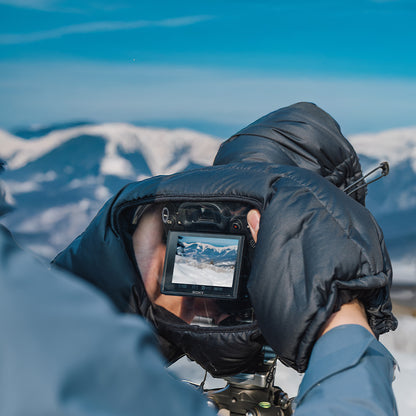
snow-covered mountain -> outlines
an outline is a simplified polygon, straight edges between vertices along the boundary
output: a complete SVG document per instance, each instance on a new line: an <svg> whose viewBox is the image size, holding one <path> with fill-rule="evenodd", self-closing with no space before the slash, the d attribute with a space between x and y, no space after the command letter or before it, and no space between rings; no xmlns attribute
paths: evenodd
<svg viewBox="0 0 416 416"><path fill-rule="evenodd" d="M52 257L82 231L107 199L127 183L158 174L166 174L211 164L220 143L218 139L204 134L184 129L171 130L152 128L143 128L127 124L116 123L115 124L83 124L52 130L47 128L26 130L21 138L0 129L0 157L7 160L8 167L3 177L19 208L5 218L5 222L22 244L47 257Z"/></svg>
<svg viewBox="0 0 416 416"><path fill-rule="evenodd" d="M128 124L115 123L107 124L93 124L83 123L17 131L13 134L0 130L0 156L8 161L8 168L3 176L19 208L4 219L23 245L51 258L82 231L106 200L128 182L159 174L165 174L211 164L220 143L219 139L194 131L183 129L172 130L140 127ZM356 135L348 138L359 153L364 172L384 160L390 161L390 175L370 186L366 203L383 228L390 253L398 269L411 280L416 279L416 128L408 128L381 132L381 133Z"/></svg>
<svg viewBox="0 0 416 416"><path fill-rule="evenodd" d="M364 172L375 166L381 161L387 160L390 165L390 172L387 177L369 186L367 201L367 205L380 224L385 235L390 254L396 261L413 262L413 278L416 279L416 128L395 129L374 134L356 135L349 138L360 157Z"/></svg>
<svg viewBox="0 0 416 416"><path fill-rule="evenodd" d="M198 242L182 243L179 240L176 255L195 261L196 263L207 264L211 264L218 267L229 267L234 265L237 257L237 243L229 246L219 246L212 244Z"/></svg>

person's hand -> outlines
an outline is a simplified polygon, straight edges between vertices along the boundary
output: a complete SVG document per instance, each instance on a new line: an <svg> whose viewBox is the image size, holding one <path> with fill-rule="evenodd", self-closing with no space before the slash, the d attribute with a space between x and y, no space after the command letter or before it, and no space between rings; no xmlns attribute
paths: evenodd
<svg viewBox="0 0 416 416"><path fill-rule="evenodd" d="M338 311L332 314L325 324L320 334L320 337L332 329L338 326L349 324L354 324L362 326L366 329L374 336L374 333L369 325L365 309L362 303L356 299L348 303L342 305Z"/></svg>
<svg viewBox="0 0 416 416"><path fill-rule="evenodd" d="M261 214L260 213L257 209L253 209L248 212L247 217L247 221L254 241L257 243L257 237L259 229L260 223Z"/></svg>
<svg viewBox="0 0 416 416"><path fill-rule="evenodd" d="M365 309L361 302L356 299L341 306L340 310L332 314L325 324L321 332L320 337L324 334L335 327L347 324L354 324L362 326L374 335L374 334L369 325ZM247 220L253 239L257 244L257 237L259 229L261 216L258 210L253 209L248 212Z"/></svg>

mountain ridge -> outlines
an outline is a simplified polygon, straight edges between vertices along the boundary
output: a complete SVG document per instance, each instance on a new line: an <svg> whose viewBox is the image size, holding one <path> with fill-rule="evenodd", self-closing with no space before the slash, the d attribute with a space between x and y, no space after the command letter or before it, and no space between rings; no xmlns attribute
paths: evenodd
<svg viewBox="0 0 416 416"><path fill-rule="evenodd" d="M8 168L3 176L19 208L5 218L6 224L25 245L45 256L52 257L82 232L105 201L127 183L152 176L210 165L221 142L218 138L188 129L171 129L137 126L125 123L82 124L54 130L44 126L45 135L28 139L19 137L0 129L0 156L8 161ZM354 135L348 138L359 155L364 172L387 159L391 168L388 176L370 186L366 204L384 230L389 250L396 261L414 258L416 241L416 126L374 133Z"/></svg>
<svg viewBox="0 0 416 416"><path fill-rule="evenodd" d="M397 129L391 129L375 133L357 134L349 136L348 139L355 149L358 154L362 156L366 156L371 159L380 161L387 160L392 168L410 157L412 160L412 169L416 173L416 127L406 127Z"/></svg>
<svg viewBox="0 0 416 416"><path fill-rule="evenodd" d="M191 156L195 159L195 163L208 164L213 160L208 160L205 155L210 154L218 148L219 140L205 134L186 129L176 129L172 130L160 128L140 127L125 123L104 123L102 124L90 124L72 127L61 130L53 130L45 135L27 140L11 134L4 130L0 130L0 138L2 145L1 156L7 160L9 168L15 170L20 168L68 141L78 137L86 136L91 137L103 137L106 141L106 156L110 159L107 163L110 175L115 168L117 174L124 173L117 170L117 164L122 163L117 157L117 146L126 153L132 153L137 150L143 152L153 168L151 174L155 175L161 172L171 173L184 167L170 164L170 154L178 154L177 147L188 145L198 139L203 148L199 151L193 151ZM162 161L158 160L161 155L166 157ZM107 173L104 166L104 174ZM149 142L153 142L150 147Z"/></svg>

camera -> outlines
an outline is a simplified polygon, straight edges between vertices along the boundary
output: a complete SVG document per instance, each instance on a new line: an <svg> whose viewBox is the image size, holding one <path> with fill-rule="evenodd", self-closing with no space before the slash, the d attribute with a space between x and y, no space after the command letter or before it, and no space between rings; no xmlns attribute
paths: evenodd
<svg viewBox="0 0 416 416"><path fill-rule="evenodd" d="M246 283L250 270L251 258L255 245L247 221L247 213L253 207L237 202L181 202L165 204L162 209L162 220L166 234L166 252L161 290L163 294L173 295L207 297L232 300L247 297L246 290Z"/></svg>

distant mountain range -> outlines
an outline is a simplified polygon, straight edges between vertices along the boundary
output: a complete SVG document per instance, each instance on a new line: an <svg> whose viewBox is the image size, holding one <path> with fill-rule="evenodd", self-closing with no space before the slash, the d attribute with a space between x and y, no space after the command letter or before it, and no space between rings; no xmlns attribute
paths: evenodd
<svg viewBox="0 0 416 416"><path fill-rule="evenodd" d="M104 202L128 182L159 174L166 174L211 164L220 143L219 139L205 134L185 129L146 128L122 123L94 124L85 122L16 130L12 133L0 130L0 156L8 161L8 169L2 176L19 208L7 216L4 221L23 245L50 258L82 232ZM390 254L400 269L416 282L416 127L387 131L375 134L356 135L348 138L359 154L364 172L377 165L382 160L390 161L390 174L382 180L370 185L367 200L367 205L383 228Z"/></svg>
<svg viewBox="0 0 416 416"><path fill-rule="evenodd" d="M82 124L68 125L49 128L22 130L23 138L0 130L0 157L7 160L8 168L2 177L9 188L19 208L5 218L6 223L21 243L35 251L50 258L67 245L76 236L82 232L104 202L127 183L158 174L167 174L211 164L221 141L205 134L183 129L173 130L137 127L129 124Z"/></svg>
<svg viewBox="0 0 416 416"><path fill-rule="evenodd" d="M184 243L179 240L176 253L177 255L197 263L210 265L211 264L217 267L230 267L235 265L237 254L237 244L229 246L219 246L212 244L197 242Z"/></svg>
<svg viewBox="0 0 416 416"><path fill-rule="evenodd" d="M393 259L414 262L414 278L416 282L416 128L403 128L372 134L365 134L348 137L359 155L363 171L367 171L382 161L387 160L390 166L390 172L388 176L368 187L367 206L377 219L383 230L390 254Z"/></svg>

